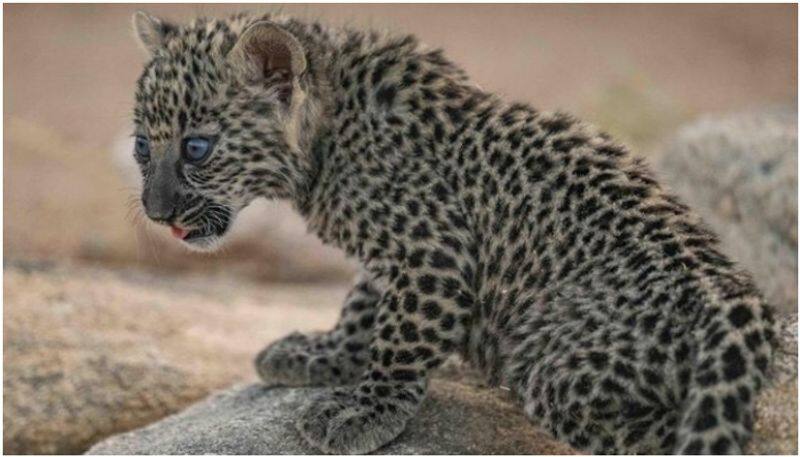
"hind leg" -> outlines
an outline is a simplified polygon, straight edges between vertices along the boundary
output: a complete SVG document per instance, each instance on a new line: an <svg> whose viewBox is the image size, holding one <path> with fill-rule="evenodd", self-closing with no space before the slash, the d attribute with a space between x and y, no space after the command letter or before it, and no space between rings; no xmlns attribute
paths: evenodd
<svg viewBox="0 0 800 457"><path fill-rule="evenodd" d="M675 366L669 362L670 356L650 340L627 341L621 327L613 323L593 326L591 314L586 314L585 319L555 322L539 316L530 324L536 328L516 350L512 359L511 380L516 379L516 388L523 399L526 413L535 423L548 430L558 439L569 443L576 448L602 454L633 453L661 454L671 452L676 440L680 392L673 392L669 386L677 386Z"/></svg>
<svg viewBox="0 0 800 457"><path fill-rule="evenodd" d="M754 399L767 378L773 348L771 343L774 328L770 311L761 301L760 297L744 295L731 303L723 302L716 307L711 305L705 310L694 334L697 345L696 363L688 394L686 399L675 452L683 454L741 454L743 447L752 433L754 418Z"/></svg>
<svg viewBox="0 0 800 457"><path fill-rule="evenodd" d="M641 453L654 454L669 452L674 442L678 416L677 410L642 396L631 383L623 383L605 373L588 370L559 372L560 368L551 369L543 368L532 373L525 402L525 412L535 422L552 433L558 439L564 441L579 449L587 450L597 454Z"/></svg>

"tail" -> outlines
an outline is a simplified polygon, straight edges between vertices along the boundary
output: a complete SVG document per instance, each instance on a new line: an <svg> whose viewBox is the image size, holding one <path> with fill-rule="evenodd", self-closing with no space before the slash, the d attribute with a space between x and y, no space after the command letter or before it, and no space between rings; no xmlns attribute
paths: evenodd
<svg viewBox="0 0 800 457"><path fill-rule="evenodd" d="M771 311L753 287L737 282L734 287L725 283L724 291L716 295L700 314L700 318L694 333L696 348L692 373L684 403L677 435L677 445L674 451L678 454L741 454L752 433L755 396L766 380L766 373L771 361L774 337L773 322Z"/></svg>

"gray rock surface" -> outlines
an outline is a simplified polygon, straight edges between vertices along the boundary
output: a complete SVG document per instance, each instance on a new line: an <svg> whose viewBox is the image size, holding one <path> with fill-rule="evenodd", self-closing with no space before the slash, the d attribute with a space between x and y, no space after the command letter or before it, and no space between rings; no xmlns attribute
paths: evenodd
<svg viewBox="0 0 800 457"><path fill-rule="evenodd" d="M88 454L309 454L317 452L304 443L292 425L298 407L323 390L316 388L268 388L253 384L236 387L218 394L186 410L147 427L107 439L89 450ZM430 395L419 414L409 422L408 428L400 437L377 452L381 454L553 454L576 453L571 448L555 441L528 421L506 393L498 389L487 389L466 369L455 366L432 383ZM758 418L755 427L755 435L748 449L753 454L797 454L797 318L782 320L778 334L781 344L776 360L774 381L757 400Z"/></svg>
<svg viewBox="0 0 800 457"><path fill-rule="evenodd" d="M88 454L312 454L317 452L304 442L293 426L297 408L323 390L312 388L268 388L253 384L233 388L177 414L145 428L107 439L89 450ZM398 439L378 450L377 454L570 454L575 452L569 447L554 441L527 421L520 410L496 392L460 382L437 380L432 382L431 393L421 410Z"/></svg>
<svg viewBox="0 0 800 457"><path fill-rule="evenodd" d="M696 210L719 235L725 252L751 272L768 299L777 309L785 313L796 312L797 302L797 157L798 139L796 106L757 113L733 115L721 118L709 117L685 127L655 156L654 167L664 182Z"/></svg>

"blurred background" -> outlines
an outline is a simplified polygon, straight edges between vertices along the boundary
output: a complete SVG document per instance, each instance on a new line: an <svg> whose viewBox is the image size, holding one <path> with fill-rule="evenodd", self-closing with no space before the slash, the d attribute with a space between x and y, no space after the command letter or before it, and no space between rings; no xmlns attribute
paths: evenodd
<svg viewBox="0 0 800 457"><path fill-rule="evenodd" d="M701 118L778 106L792 114L797 110L797 5L357 5L311 4L263 7L256 5L82 5L4 4L3 188L4 192L4 441L7 452L80 452L99 438L149 422L233 381L253 378L249 360L263 344L294 329L319 329L332 325L354 267L337 252L321 245L284 203L260 202L243 213L223 251L212 255L189 253L170 238L165 228L134 222L132 204L138 203L138 173L132 160L131 119L134 85L146 56L134 40L130 18L137 8L181 23L197 16L279 9L291 15L358 27L371 27L415 34L425 43L443 48L482 88L545 110L565 110L596 124L630 145L636 153L652 158L681 126ZM796 307L796 279L784 281L780 307L787 311ZM796 248L796 200L792 200L783 220ZM784 133L797 138L795 116ZM797 278L795 266L781 270L786 277Z"/></svg>

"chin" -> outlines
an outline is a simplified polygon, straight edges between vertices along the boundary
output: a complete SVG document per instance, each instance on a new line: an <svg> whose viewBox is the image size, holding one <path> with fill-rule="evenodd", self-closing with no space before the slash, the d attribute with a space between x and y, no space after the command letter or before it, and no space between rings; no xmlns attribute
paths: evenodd
<svg viewBox="0 0 800 457"><path fill-rule="evenodd" d="M223 236L211 235L181 240L181 244L191 251L196 252L211 253L219 250L223 243Z"/></svg>

